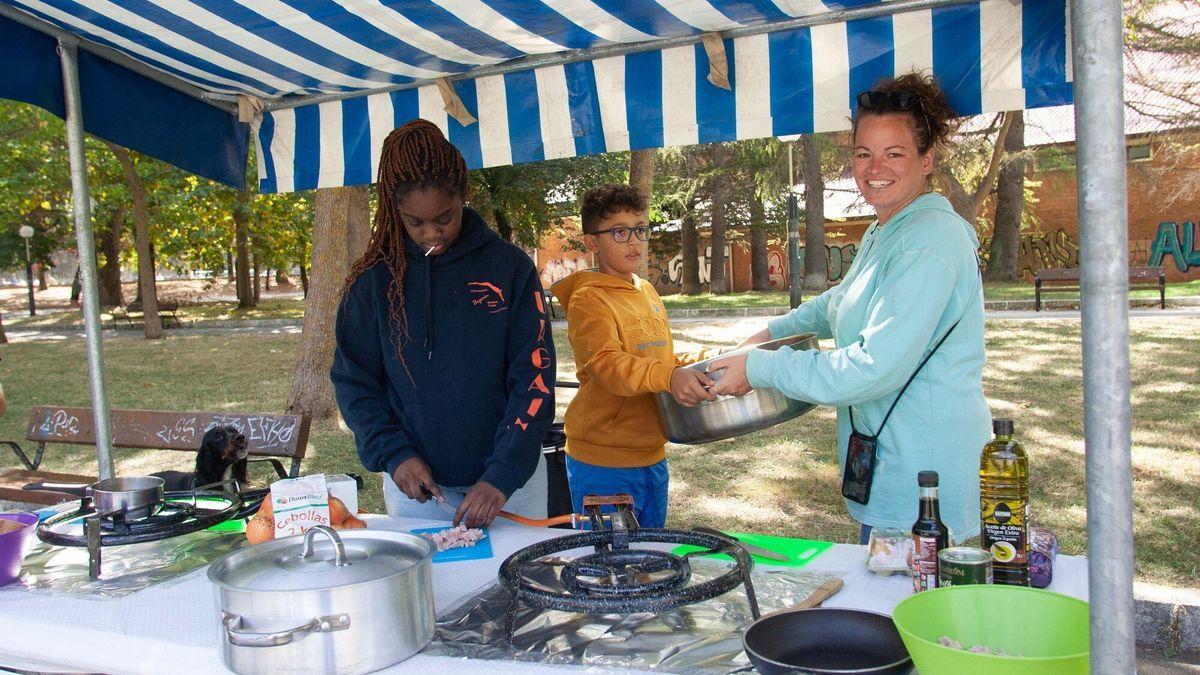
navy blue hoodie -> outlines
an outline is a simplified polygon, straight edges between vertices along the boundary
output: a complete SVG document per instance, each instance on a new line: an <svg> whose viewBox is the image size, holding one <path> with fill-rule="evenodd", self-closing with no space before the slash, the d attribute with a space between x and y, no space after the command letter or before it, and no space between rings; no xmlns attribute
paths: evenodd
<svg viewBox="0 0 1200 675"><path fill-rule="evenodd" d="M354 434L358 453L367 470L393 473L398 464L417 455L426 461L439 485L470 486L482 479L508 496L524 485L536 469L543 435L554 419L555 355L540 280L528 255L493 232L476 212L466 208L459 237L442 255L428 256L406 235L407 266L403 281L407 337L399 337L389 318L387 292L393 275L381 261L362 273L342 300L336 321L336 350L330 374L342 416ZM396 340L402 340L404 364L396 357Z"/></svg>

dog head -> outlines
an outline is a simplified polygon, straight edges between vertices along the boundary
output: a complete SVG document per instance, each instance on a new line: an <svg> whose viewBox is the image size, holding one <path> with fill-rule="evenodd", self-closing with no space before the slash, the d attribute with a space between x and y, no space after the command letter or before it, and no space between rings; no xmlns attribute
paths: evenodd
<svg viewBox="0 0 1200 675"><path fill-rule="evenodd" d="M206 484L222 480L227 468L236 464L243 464L248 454L246 437L235 428L230 426L219 426L208 430L203 437L197 457L196 475L198 484ZM235 472L235 476L244 481L244 468Z"/></svg>

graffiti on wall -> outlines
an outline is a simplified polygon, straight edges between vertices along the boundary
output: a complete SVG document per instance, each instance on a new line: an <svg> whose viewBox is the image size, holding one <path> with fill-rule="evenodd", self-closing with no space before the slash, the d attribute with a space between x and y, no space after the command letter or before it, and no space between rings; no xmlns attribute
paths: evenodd
<svg viewBox="0 0 1200 675"><path fill-rule="evenodd" d="M1068 268L1078 267L1079 245L1065 229L1061 228L1047 232L1027 233L1021 236L1018 257L1018 274L1031 279L1042 269ZM987 261L991 246L991 237L982 239L980 247L980 258Z"/></svg>
<svg viewBox="0 0 1200 675"><path fill-rule="evenodd" d="M541 272L540 277L543 288L548 288L555 283L575 272L589 268L587 259L579 257L571 258L557 258L547 261Z"/></svg>
<svg viewBox="0 0 1200 675"><path fill-rule="evenodd" d="M1165 257L1170 256L1178 272L1187 273L1192 267L1200 267L1200 250L1196 249L1197 229L1195 222L1189 221L1180 224L1170 221L1160 223L1147 260L1149 266L1161 266Z"/></svg>
<svg viewBox="0 0 1200 675"><path fill-rule="evenodd" d="M782 253L778 250L773 249L768 252L767 262L769 282L771 289L783 289L787 288L788 284L784 259Z"/></svg>

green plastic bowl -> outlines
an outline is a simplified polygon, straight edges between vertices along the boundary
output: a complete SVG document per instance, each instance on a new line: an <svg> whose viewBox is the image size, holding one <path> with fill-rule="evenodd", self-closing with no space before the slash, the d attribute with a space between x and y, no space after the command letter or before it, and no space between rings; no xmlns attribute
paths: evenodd
<svg viewBox="0 0 1200 675"><path fill-rule="evenodd" d="M1005 585L967 585L941 588L916 594L899 603L894 610L893 619L916 667L922 675L958 675L964 673L975 675L1056 675L1087 674L1089 669L1089 609L1087 603L1075 598L1043 590ZM1019 656L1000 656L974 653L940 645L938 639L947 635L967 648L983 645Z"/></svg>

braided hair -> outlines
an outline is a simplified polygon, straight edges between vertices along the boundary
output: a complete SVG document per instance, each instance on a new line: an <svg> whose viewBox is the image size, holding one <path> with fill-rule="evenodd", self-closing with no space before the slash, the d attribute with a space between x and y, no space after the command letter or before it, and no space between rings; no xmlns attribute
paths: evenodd
<svg viewBox="0 0 1200 675"><path fill-rule="evenodd" d="M371 238L364 253L352 266L340 294L342 299L360 276L377 262L384 261L392 276L387 293L389 313L393 337L408 337L404 308L403 277L406 269L405 230L398 205L409 192L434 188L463 199L468 196L468 171L461 153L445 137L438 126L424 119L415 119L393 130L385 139L381 151L377 184L377 206ZM402 340L396 339L397 354L403 363Z"/></svg>

